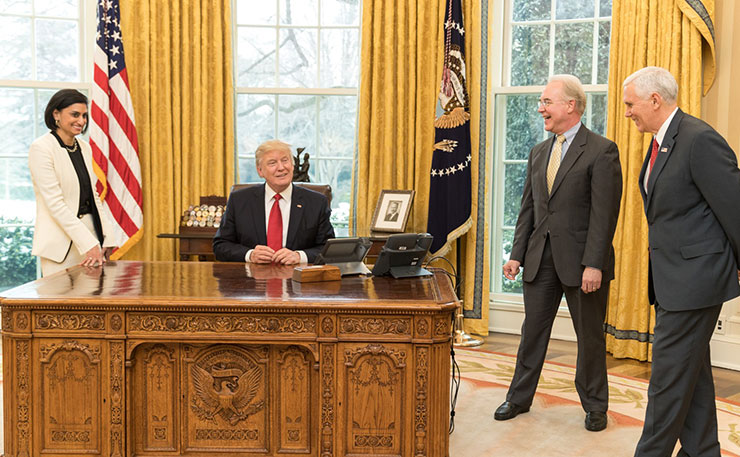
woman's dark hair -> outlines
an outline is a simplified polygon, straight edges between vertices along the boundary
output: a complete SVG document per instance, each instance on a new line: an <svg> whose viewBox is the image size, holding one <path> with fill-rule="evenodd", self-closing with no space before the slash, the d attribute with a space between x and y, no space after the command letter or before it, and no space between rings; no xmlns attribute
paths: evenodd
<svg viewBox="0 0 740 457"><path fill-rule="evenodd" d="M87 97L85 95L74 89L61 89L52 96L47 105L45 110L44 117L45 124L50 130L55 131L57 128L53 114L56 109L60 111L69 106L74 104L81 103L87 105L88 101ZM82 133L86 132L88 125L87 122L83 128Z"/></svg>

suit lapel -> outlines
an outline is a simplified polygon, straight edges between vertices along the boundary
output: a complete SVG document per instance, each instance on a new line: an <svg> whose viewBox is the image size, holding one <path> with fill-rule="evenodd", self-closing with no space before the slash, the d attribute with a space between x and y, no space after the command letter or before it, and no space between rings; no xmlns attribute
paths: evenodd
<svg viewBox="0 0 740 457"><path fill-rule="evenodd" d="M641 196L643 200L644 210L647 211L647 195L645 190L644 181L645 174L646 174L651 152L652 141L648 147L644 161L642 165L638 180L639 188Z"/></svg>
<svg viewBox="0 0 740 457"><path fill-rule="evenodd" d="M541 193L544 195L536 195L536 197L548 198L546 194L547 192L546 173L547 163L549 156L549 150L551 149L553 141L545 141L533 150L531 154L533 155L532 162L532 184L531 185L533 193ZM537 185L533 184L537 181Z"/></svg>
<svg viewBox="0 0 740 457"><path fill-rule="evenodd" d="M251 218L255 223L254 231L257 235L257 244L262 245L267 245L266 234L265 203L265 184L263 184L258 191L253 193L254 202L248 206L252 209L252 216Z"/></svg>
<svg viewBox="0 0 740 457"><path fill-rule="evenodd" d="M672 151L675 144L675 137L678 133L678 125L683 117L683 112L679 109L674 116L666 131L662 144L659 145L659 151L652 169L648 178L648 188L647 193L646 208L649 206L652 196L656 181L659 177Z"/></svg>
<svg viewBox="0 0 740 457"><path fill-rule="evenodd" d="M303 215L303 201L302 194L297 186L293 186L291 201L289 225L286 240L286 247L293 246L298 229L301 224L301 219Z"/></svg>
<svg viewBox="0 0 740 457"><path fill-rule="evenodd" d="M552 190L550 194L550 199L554 195L567 173L584 151L587 143L587 136L588 130L582 124L573 140L573 144L568 147L566 154L559 167L554 180Z"/></svg>

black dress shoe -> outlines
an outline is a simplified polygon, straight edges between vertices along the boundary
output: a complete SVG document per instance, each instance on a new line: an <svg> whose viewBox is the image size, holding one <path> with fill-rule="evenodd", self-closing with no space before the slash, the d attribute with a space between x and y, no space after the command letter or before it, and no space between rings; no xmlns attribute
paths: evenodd
<svg viewBox="0 0 740 457"><path fill-rule="evenodd" d="M494 415L494 419L499 421L508 420L513 418L520 414L525 413L529 411L529 406L525 407L522 407L510 402L506 401L496 409Z"/></svg>
<svg viewBox="0 0 740 457"><path fill-rule="evenodd" d="M587 412L585 420L585 428L590 431L599 431L604 430L607 426L607 418L606 413L602 412Z"/></svg>

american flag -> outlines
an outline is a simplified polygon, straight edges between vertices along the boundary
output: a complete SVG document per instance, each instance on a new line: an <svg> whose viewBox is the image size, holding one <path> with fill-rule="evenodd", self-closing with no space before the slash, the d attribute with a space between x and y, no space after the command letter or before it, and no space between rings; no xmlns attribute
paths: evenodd
<svg viewBox="0 0 740 457"><path fill-rule="evenodd" d="M94 167L98 180L95 187L104 202L104 211L114 227L114 233L105 236L112 236L119 248L111 255L112 260L119 258L142 237L143 231L141 176L138 149L138 142L133 109L124 57L120 23L119 0L98 0L96 44L94 51L94 82L92 90L90 141L93 153Z"/></svg>

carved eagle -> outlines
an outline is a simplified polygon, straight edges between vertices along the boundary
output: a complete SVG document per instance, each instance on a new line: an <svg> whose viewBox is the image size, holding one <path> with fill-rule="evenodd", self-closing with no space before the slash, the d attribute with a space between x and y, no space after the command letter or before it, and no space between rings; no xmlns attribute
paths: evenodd
<svg viewBox="0 0 740 457"><path fill-rule="evenodd" d="M210 372L194 364L191 369L191 374L195 392L205 408L193 405L193 409L204 419L211 420L218 414L233 426L244 419L262 409L264 402L260 401L246 408L254 399L258 391L262 374L262 370L257 366L252 366L238 377L222 378L215 379Z"/></svg>

